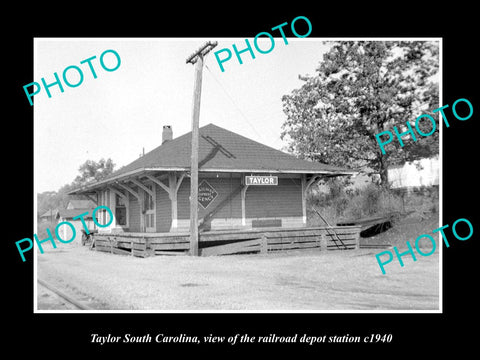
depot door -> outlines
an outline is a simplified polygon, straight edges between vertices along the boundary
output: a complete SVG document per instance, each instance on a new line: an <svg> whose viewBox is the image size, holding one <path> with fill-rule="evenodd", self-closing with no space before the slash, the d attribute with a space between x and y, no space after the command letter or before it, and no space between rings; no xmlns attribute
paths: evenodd
<svg viewBox="0 0 480 360"><path fill-rule="evenodd" d="M145 231L148 232L155 232L156 230L155 219L155 202L156 204L155 197L155 187L152 183L152 185L145 185L152 191L153 195L153 196L148 193L145 190L144 194L145 214Z"/></svg>

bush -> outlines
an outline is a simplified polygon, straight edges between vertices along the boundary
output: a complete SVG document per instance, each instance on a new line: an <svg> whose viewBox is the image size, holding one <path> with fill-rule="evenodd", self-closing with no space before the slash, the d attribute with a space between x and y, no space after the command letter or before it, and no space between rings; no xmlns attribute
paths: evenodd
<svg viewBox="0 0 480 360"><path fill-rule="evenodd" d="M405 204L404 195L374 184L370 184L363 188L346 190L338 180L330 180L326 183L329 187L329 193L310 194L307 198L307 208L314 206L331 225L344 220L352 220L379 215L380 216L395 212L402 213L406 211ZM315 214L315 210L309 213L309 221L311 225L324 225L323 221ZM429 205L431 211L437 207Z"/></svg>
<svg viewBox="0 0 480 360"><path fill-rule="evenodd" d="M359 191L351 197L343 214L347 219L356 219L378 215L385 215L392 212L402 212L403 208L403 202L401 196L395 195L387 189L378 186L374 184L370 184Z"/></svg>

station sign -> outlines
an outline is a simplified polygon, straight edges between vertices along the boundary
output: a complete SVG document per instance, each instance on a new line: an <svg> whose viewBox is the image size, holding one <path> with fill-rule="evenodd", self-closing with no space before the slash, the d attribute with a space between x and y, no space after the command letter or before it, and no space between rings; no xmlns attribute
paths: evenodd
<svg viewBox="0 0 480 360"><path fill-rule="evenodd" d="M211 204L218 195L217 191L206 181L204 180L199 184L198 191L198 201L203 208L205 209Z"/></svg>
<svg viewBox="0 0 480 360"><path fill-rule="evenodd" d="M245 176L245 185L249 185L249 186L253 185L274 186L278 185L278 176Z"/></svg>

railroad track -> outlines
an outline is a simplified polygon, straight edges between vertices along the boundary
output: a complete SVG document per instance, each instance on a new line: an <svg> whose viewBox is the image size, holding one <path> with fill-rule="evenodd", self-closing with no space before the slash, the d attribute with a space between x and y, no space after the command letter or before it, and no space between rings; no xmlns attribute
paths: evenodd
<svg viewBox="0 0 480 360"><path fill-rule="evenodd" d="M37 278L38 283L54 293L62 298L79 309L82 310L93 310L93 309L73 298L57 288L41 279Z"/></svg>

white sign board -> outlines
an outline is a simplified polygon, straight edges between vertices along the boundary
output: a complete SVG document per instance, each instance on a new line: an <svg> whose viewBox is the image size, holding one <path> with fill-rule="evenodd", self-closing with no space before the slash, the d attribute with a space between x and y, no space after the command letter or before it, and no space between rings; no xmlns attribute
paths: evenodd
<svg viewBox="0 0 480 360"><path fill-rule="evenodd" d="M274 185L274 186L278 185L278 177L276 176L245 176L245 185L250 185L248 186L255 185L270 185L270 186Z"/></svg>

